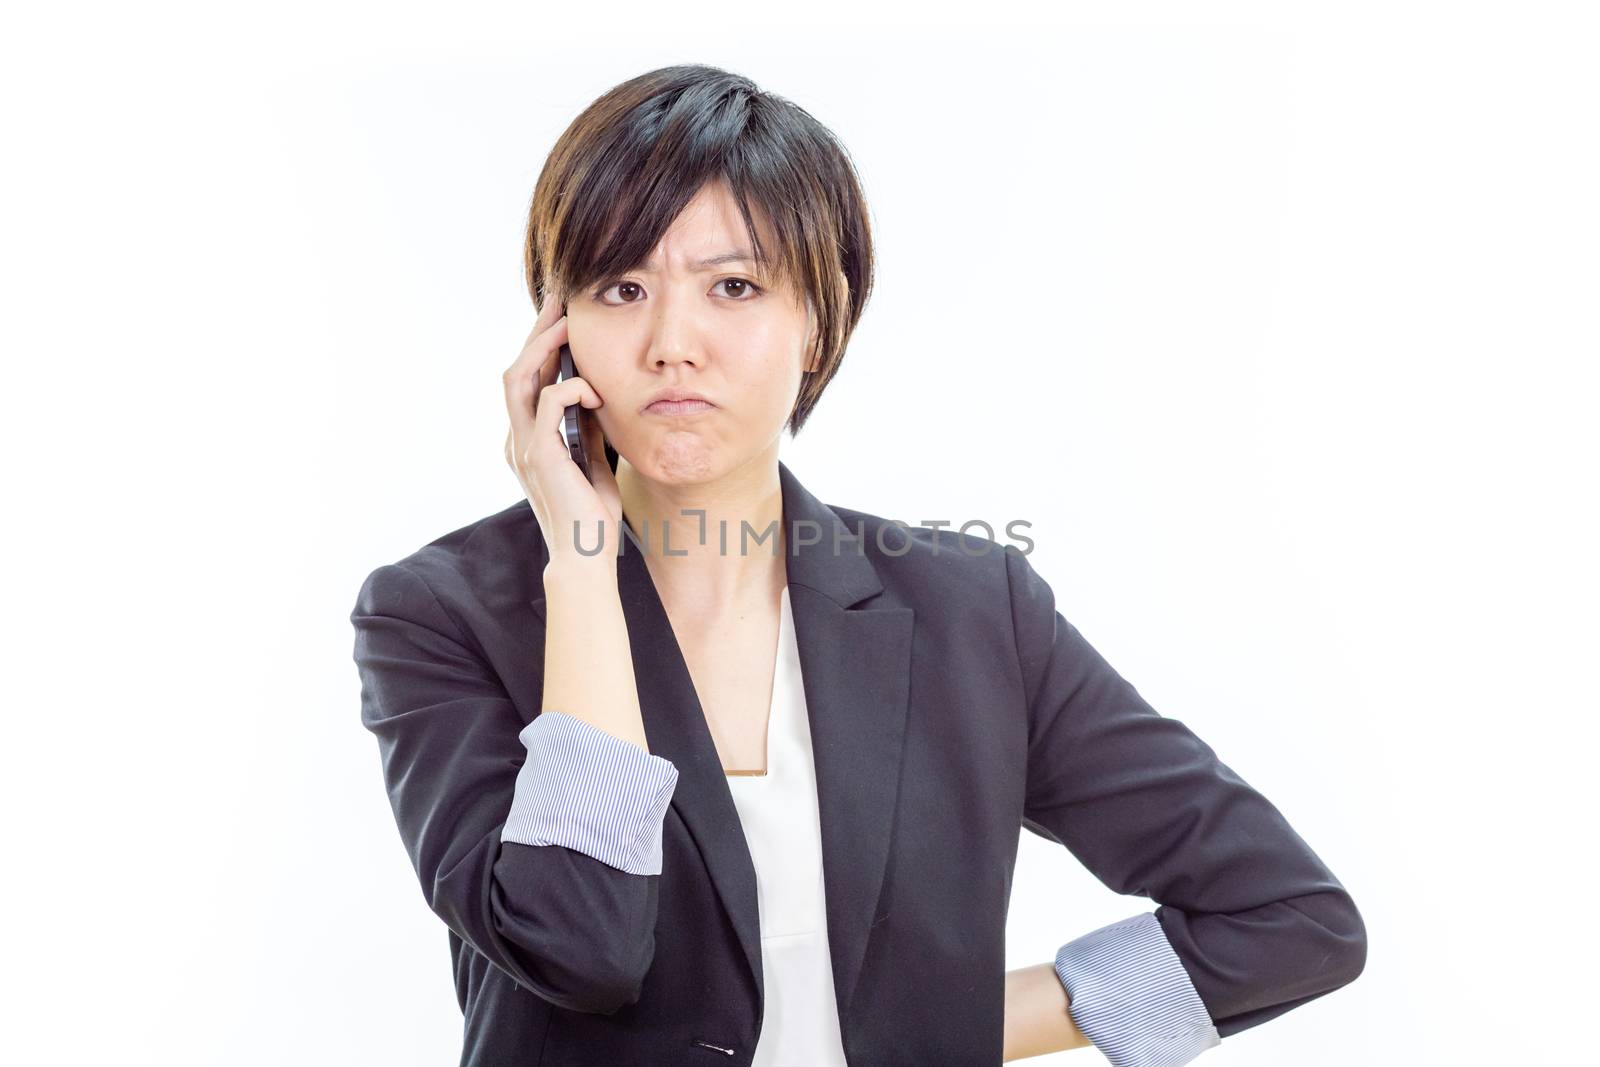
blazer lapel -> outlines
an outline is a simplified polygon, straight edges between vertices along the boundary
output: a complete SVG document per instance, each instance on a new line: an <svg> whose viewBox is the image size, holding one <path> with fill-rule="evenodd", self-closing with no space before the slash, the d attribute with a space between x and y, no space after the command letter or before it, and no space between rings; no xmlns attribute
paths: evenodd
<svg viewBox="0 0 1600 1067"><path fill-rule="evenodd" d="M783 513L787 537L786 572L815 758L829 945L840 1021L846 1020L871 928L876 919L889 850L906 726L914 612L909 608L863 605L883 588L858 536L800 483L780 460ZM619 592L628 628L649 751L673 762L680 773L671 803L695 841L738 938L759 995L764 996L756 875L739 816L684 657L631 529L618 560ZM543 596L532 600L543 624Z"/></svg>
<svg viewBox="0 0 1600 1067"><path fill-rule="evenodd" d="M841 1024L847 1019L871 928L882 915L880 903L898 796L908 706L914 615L912 608L870 604L883 588L858 536L801 485L780 462L786 513L817 524L791 523L789 530L819 529L822 535L815 545L792 548L787 556L790 598L812 736L818 788L829 941Z"/></svg>

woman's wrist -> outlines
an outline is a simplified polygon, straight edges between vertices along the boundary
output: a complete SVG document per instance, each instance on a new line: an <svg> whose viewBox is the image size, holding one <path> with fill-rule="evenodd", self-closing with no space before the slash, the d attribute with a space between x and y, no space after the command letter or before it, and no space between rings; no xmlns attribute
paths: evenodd
<svg viewBox="0 0 1600 1067"><path fill-rule="evenodd" d="M1005 1008L1003 1062L1028 1058L1058 1051L1088 1046L1090 1042L1076 1026L1069 1012L1070 998L1050 962L1008 971L1005 977Z"/></svg>
<svg viewBox="0 0 1600 1067"><path fill-rule="evenodd" d="M590 556L574 554L551 557L543 569L543 578L547 599L555 592L569 588L583 589L602 588L614 588L617 584L617 558L613 555L603 553Z"/></svg>

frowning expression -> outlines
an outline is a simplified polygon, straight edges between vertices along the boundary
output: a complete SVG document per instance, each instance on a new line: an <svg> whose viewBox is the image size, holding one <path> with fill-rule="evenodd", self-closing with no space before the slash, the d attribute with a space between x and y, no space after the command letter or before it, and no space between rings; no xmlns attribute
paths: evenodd
<svg viewBox="0 0 1600 1067"><path fill-rule="evenodd" d="M795 404L815 323L803 297L792 287L780 283L768 265L755 260L737 204L725 182L706 185L685 208L656 245L646 264L567 296L569 344L582 373L605 403L595 414L611 444L645 475L667 483L711 480L774 445ZM767 249L777 247L763 221L757 218Z"/></svg>

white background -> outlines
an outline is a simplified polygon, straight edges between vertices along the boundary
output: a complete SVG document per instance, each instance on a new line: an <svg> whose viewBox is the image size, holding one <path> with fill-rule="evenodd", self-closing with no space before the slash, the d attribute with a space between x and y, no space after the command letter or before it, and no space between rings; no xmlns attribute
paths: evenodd
<svg viewBox="0 0 1600 1067"><path fill-rule="evenodd" d="M1573 1063L1591 1043L1596 574L1597 35L1581 4L1089 5L1011 25L1025 8L876 10L869 5L501 7L289 3L36 6L7 15L3 48L6 542L6 1015L0 1057L10 1064L446 1064L459 1056L460 1030L444 926L428 911L387 807L375 740L361 727L348 612L367 572L521 497L505 461L501 378L534 319L519 268L527 198L554 138L595 95L630 76L677 61L723 65L800 104L841 136L865 179L880 253L878 287L837 380L783 460L825 501L897 518L1026 518L1063 612L1159 710L1186 722L1279 807L1352 892L1369 927L1368 970L1353 984L1208 1051L1214 1065ZM1060 942L1151 904L1111 894L1060 847L1023 834L1009 922L1009 967L1049 961ZM1099 1062L1084 1049L1033 1063Z"/></svg>

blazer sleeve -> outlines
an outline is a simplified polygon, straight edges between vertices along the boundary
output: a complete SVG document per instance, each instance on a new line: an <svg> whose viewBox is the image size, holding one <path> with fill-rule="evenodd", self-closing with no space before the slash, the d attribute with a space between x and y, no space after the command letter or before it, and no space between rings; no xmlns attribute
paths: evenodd
<svg viewBox="0 0 1600 1067"><path fill-rule="evenodd" d="M367 576L350 617L355 630L354 658L361 678L361 723L376 736L391 808L428 905L456 934L518 983L559 1007L608 1014L637 1000L653 956L659 887L661 822L678 774L670 762L562 712L541 713L525 727L502 682L456 626L422 578L400 564L386 564Z"/></svg>
<svg viewBox="0 0 1600 1067"><path fill-rule="evenodd" d="M1139 1037L1141 999L1115 987L1126 980L1174 990L1173 975L1159 964L1169 947L1221 1038L1255 1026L1353 981L1366 965L1366 928L1351 896L1274 805L1219 759L1216 753L1180 720L1158 714L1056 609L1053 592L1017 547L1004 546L1018 655L1027 701L1028 756L1023 826L1066 847L1101 881L1117 893L1147 897L1158 903L1152 915L1166 944L1153 939L1150 924L1128 919L1082 938L1070 956L1088 963L1075 976L1090 982L1085 1001L1129 1005L1123 1012L1099 1011L1120 1041ZM1163 1035L1151 1031L1145 1038L1158 1044Z"/></svg>

